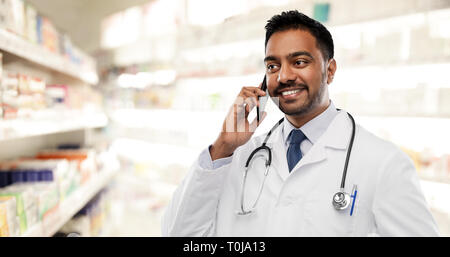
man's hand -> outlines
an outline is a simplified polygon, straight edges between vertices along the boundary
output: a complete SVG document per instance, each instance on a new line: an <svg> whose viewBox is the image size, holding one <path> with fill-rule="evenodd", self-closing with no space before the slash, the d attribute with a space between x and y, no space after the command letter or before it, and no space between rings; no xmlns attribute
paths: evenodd
<svg viewBox="0 0 450 257"><path fill-rule="evenodd" d="M243 87L226 117L226 118L223 124L222 131L219 136L210 149L211 157L213 161L222 158L228 157L232 155L236 148L246 143L251 137L257 128L268 114L265 111L259 123L256 118L249 124L248 117L253 108L259 105L258 96L266 96L266 92L260 89L260 87Z"/></svg>

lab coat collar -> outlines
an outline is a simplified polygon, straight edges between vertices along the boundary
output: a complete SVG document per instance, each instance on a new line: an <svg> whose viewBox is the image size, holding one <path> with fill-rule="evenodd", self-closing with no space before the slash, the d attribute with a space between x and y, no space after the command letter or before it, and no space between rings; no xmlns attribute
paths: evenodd
<svg viewBox="0 0 450 257"><path fill-rule="evenodd" d="M277 172L282 179L285 180L299 168L305 165L320 162L327 158L326 147L335 148L333 149L343 150L347 149L352 129L350 121L346 111L340 111L333 120L328 128L322 136L313 146L310 150L299 162L294 168L291 173L289 173L286 156L286 151L284 145L282 129L279 128L275 130L266 145L272 149L273 166L277 168Z"/></svg>
<svg viewBox="0 0 450 257"><path fill-rule="evenodd" d="M352 129L352 126L350 120L346 111L341 110L335 117L330 124L324 133L317 141L314 145L318 144L324 146L344 150L348 147L348 144ZM282 127L280 126L273 132L269 139L267 143L268 146L273 147L274 145L283 144L284 140L283 138Z"/></svg>
<svg viewBox="0 0 450 257"><path fill-rule="evenodd" d="M316 117L303 125L300 129L304 134L309 141L313 144L315 144L327 129L338 113L332 101L330 99L330 103L327 109ZM288 138L291 131L296 128L286 117L282 127L283 131L283 137L285 144L287 144Z"/></svg>
<svg viewBox="0 0 450 257"><path fill-rule="evenodd" d="M347 149L353 128L349 117L346 111L341 110L336 116L324 134L317 143L321 142L324 146L337 149L343 150Z"/></svg>
<svg viewBox="0 0 450 257"><path fill-rule="evenodd" d="M326 159L327 157L326 147L333 148L339 150L344 150L347 148L349 139L351 134L351 126L346 112L341 111L336 116L328 128L323 135L313 146L310 150L299 162L293 170L297 169L302 166L309 164L317 163L322 161Z"/></svg>

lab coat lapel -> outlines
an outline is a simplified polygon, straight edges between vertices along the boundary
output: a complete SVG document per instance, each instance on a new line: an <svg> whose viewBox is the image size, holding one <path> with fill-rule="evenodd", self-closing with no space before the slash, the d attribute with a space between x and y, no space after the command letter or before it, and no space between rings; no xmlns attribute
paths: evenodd
<svg viewBox="0 0 450 257"><path fill-rule="evenodd" d="M319 162L326 159L327 155L326 154L325 147L321 144L319 142L313 145L313 146L308 152L305 156L303 156L301 160L296 165L291 173L303 166Z"/></svg>
<svg viewBox="0 0 450 257"><path fill-rule="evenodd" d="M325 132L300 161L296 165L291 173L300 168L306 165L317 163L322 161L327 158L326 146L327 147L344 150L346 149L352 128L348 121L347 113L343 111L337 115L331 123L328 128Z"/></svg>

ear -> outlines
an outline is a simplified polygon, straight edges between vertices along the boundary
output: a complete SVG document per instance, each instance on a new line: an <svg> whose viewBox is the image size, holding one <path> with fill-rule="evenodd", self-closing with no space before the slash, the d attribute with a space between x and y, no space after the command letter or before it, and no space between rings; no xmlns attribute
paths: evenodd
<svg viewBox="0 0 450 257"><path fill-rule="evenodd" d="M331 84L334 78L335 73L337 68L337 66L336 62L334 58L333 58L328 61L327 70L327 84Z"/></svg>

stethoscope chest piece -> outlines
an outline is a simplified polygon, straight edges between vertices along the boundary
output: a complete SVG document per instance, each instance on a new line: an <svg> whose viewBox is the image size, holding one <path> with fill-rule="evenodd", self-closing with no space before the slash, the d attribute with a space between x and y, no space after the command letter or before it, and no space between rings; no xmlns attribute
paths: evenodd
<svg viewBox="0 0 450 257"><path fill-rule="evenodd" d="M344 192L340 191L340 192L335 193L333 197L333 202L332 200L333 205L336 210L343 210L347 208L349 206L350 202L350 195Z"/></svg>

